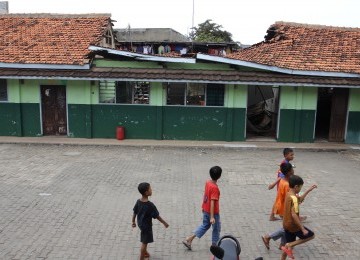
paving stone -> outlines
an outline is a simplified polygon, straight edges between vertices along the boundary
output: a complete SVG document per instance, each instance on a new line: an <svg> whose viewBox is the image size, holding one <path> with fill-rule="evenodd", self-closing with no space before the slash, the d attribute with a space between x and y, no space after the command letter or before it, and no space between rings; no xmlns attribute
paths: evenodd
<svg viewBox="0 0 360 260"><path fill-rule="evenodd" d="M232 234L238 238L242 247L241 259L253 259L261 255L266 259L279 259L281 253L276 242L271 241L271 250L265 249L260 238L262 234L273 231L281 226L281 222L269 222L268 217L275 195L275 190L267 191L267 185L274 180L276 170L281 159L281 152L267 149L227 149L221 148L147 147L42 145L0 144L0 259L122 259L127 260L138 259L140 245L138 229L131 228L131 218L133 205L140 196L137 190L138 182L149 181L153 188L152 201L156 204L162 217L171 225L167 230L158 221L154 221L155 243L148 245L153 260L168 259L210 259L209 247L211 239L210 231L202 239L194 239L193 251L186 250L180 242L194 230L201 220L201 199L205 181L209 178L208 171L212 165L221 165L224 174L220 180L222 234ZM305 182L305 189L315 182L320 187L312 192L301 207L301 214L309 216L306 225L316 233L316 239L295 249L295 256L300 259L360 259L360 241L358 237L360 230L359 186L360 182L360 151L331 152L323 151L295 151L295 173L303 177Z"/></svg>

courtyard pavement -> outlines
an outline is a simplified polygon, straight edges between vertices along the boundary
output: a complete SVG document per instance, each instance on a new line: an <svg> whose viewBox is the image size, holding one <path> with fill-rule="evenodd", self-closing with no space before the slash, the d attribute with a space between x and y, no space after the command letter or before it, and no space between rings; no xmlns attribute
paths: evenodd
<svg viewBox="0 0 360 260"><path fill-rule="evenodd" d="M282 158L282 147L291 145L274 143L264 146L247 142L239 144L227 143L208 143L201 145L193 142L171 145L138 144L116 145L86 142L82 143L39 143L7 141L0 137L0 259L116 259L133 260L138 259L140 245L139 230L131 227L132 208L140 195L137 190L138 183L146 181L151 183L153 190L151 199L170 226L167 230L158 221L154 220L154 243L149 245L151 260L174 259L210 259L209 247L211 239L211 232L193 242L193 251L186 250L181 242L201 222L201 202L204 183L209 177L207 172L212 165L220 165L223 169L223 175L219 182L221 193L220 207L222 222L222 234L232 234L238 238L242 248L241 259L254 259L261 256L265 259L280 259L278 243L272 241L270 250L265 249L260 236L266 232L270 232L280 227L282 223L268 221L269 213L275 198L275 190L267 191L267 185L275 179L275 173ZM360 259L360 190L360 151L356 147L343 145L327 149L319 145L310 148L295 146L295 173L304 178L304 189L315 183L319 187L309 195L301 207L301 214L309 216L306 225L315 232L315 239L295 249L295 258L300 259Z"/></svg>

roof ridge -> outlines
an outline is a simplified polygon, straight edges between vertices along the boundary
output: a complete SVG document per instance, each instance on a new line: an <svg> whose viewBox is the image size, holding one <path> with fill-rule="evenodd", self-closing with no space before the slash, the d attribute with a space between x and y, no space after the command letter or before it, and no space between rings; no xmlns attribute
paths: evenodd
<svg viewBox="0 0 360 260"><path fill-rule="evenodd" d="M360 31L360 28L356 27L348 27L334 26L328 25L312 24L302 23L290 22L280 21L276 21L274 25L281 25L290 26L307 28L318 29L324 29L335 30L354 31Z"/></svg>
<svg viewBox="0 0 360 260"><path fill-rule="evenodd" d="M10 18L14 17L23 18L90 18L111 17L111 13L93 13L75 14L71 14L51 13L11 13L9 14L2 14L1 13L0 18Z"/></svg>

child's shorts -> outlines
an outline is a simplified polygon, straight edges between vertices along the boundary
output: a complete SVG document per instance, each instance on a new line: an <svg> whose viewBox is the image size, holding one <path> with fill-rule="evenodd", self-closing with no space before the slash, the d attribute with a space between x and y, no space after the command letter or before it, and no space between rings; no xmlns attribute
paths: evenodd
<svg viewBox="0 0 360 260"><path fill-rule="evenodd" d="M313 231L312 231L306 227L304 227L308 232L309 233L305 236L301 230L293 233L285 230L285 232L286 242L289 243L295 241L297 237L301 239L306 239L310 237L314 236L314 235Z"/></svg>
<svg viewBox="0 0 360 260"><path fill-rule="evenodd" d="M140 242L142 242L142 243L146 244L154 242L153 237L153 232L152 228L149 229L141 230L141 235Z"/></svg>

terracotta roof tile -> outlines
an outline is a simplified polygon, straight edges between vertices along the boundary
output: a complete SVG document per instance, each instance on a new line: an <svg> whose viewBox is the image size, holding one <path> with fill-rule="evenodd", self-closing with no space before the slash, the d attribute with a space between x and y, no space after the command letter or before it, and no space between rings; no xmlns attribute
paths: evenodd
<svg viewBox="0 0 360 260"><path fill-rule="evenodd" d="M227 58L235 59L253 62L261 64L296 70L333 72L360 73L360 28L349 28L302 24L278 22L268 28L267 34L264 41L254 45L239 52L227 55Z"/></svg>
<svg viewBox="0 0 360 260"><path fill-rule="evenodd" d="M90 52L88 49L89 44L95 45L99 43L110 21L110 15L106 14L73 15L35 14L10 14L6 15L0 15L0 62L7 63L33 63L82 65Z"/></svg>

